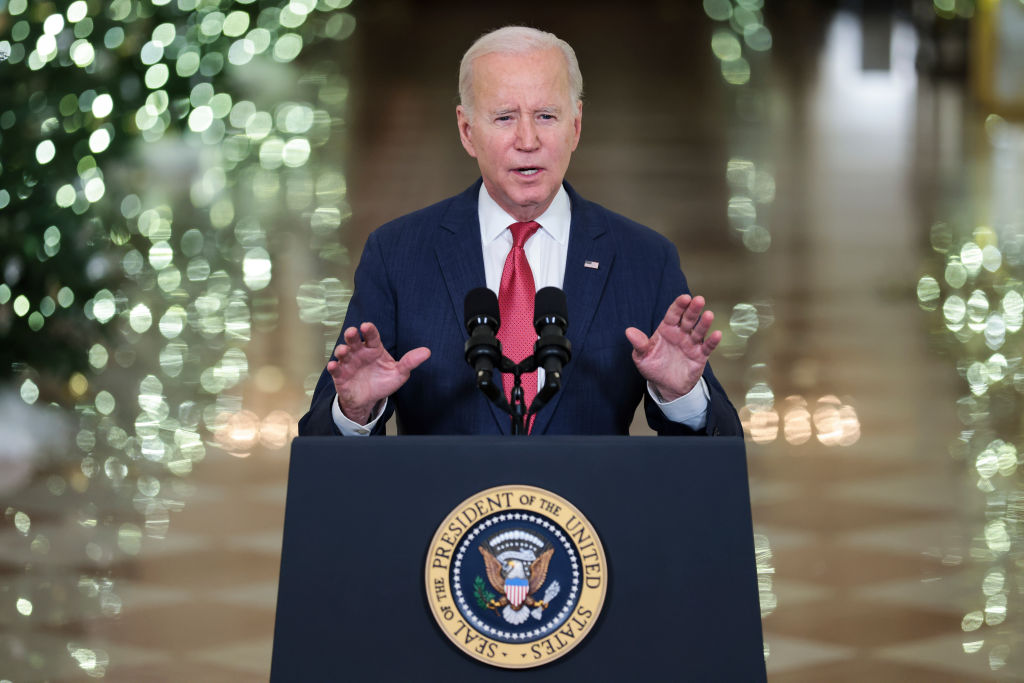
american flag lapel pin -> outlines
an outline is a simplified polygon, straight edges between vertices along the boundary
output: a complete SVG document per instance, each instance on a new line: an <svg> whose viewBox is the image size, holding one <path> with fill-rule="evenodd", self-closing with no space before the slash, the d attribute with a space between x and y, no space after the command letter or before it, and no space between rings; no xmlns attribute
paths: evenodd
<svg viewBox="0 0 1024 683"><path fill-rule="evenodd" d="M599 262L591 260L585 260L584 265L585 268L595 269L595 270L599 268Z"/></svg>

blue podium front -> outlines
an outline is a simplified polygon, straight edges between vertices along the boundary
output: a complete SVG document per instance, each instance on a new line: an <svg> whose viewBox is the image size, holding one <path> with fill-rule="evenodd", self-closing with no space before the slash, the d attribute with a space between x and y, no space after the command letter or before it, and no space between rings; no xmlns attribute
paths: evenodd
<svg viewBox="0 0 1024 683"><path fill-rule="evenodd" d="M574 437L395 437L362 439L306 437L292 443L271 678L275 681L379 680L386 681L595 680L762 681L765 673L745 452L740 438ZM533 498L534 509L521 514L553 531L551 537L521 529L520 515L501 508ZM580 523L584 518L604 549L600 566ZM547 559L564 545L569 560ZM549 491L559 503L526 494Z"/></svg>

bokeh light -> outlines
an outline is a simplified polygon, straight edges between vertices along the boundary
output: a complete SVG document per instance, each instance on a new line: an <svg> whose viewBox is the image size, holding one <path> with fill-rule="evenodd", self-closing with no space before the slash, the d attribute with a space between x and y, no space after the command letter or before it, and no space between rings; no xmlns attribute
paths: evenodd
<svg viewBox="0 0 1024 683"><path fill-rule="evenodd" d="M294 434L298 402L257 415L242 404L286 389L280 374L252 372L248 352L259 300L261 330L272 331L280 316L264 302L296 299L298 285L278 280L280 244L303 238L332 260L339 249L323 242L328 232L335 238L350 212L340 192L313 194L318 184L344 188L344 173L322 152L340 129L348 99L342 64L298 64L311 48L347 39L356 28L346 0L308 0L198 2L187 0L38 3L0 1L0 17L10 18L0 44L5 60L0 103L0 391L9 382L16 400L40 419L71 420L67 445L29 433L47 459L47 494L62 498L75 526L96 531L88 542L72 546L62 537L37 532L30 511L10 508L9 522L25 544L25 557L57 557L78 566L102 568L145 552L147 543L167 536L171 505L195 465L213 446L233 455L284 451ZM41 563L26 563L17 594L9 592L11 609L30 625L119 615L123 606L113 580L96 570L56 580ZM112 658L103 648L82 638L15 655L0 676L16 680L67 677L69 661L81 676L105 677ZM351 285L339 285L323 295L336 320ZM0 414L0 431L23 428ZM283 83L276 94L265 93L262 82ZM306 210L318 220L294 219Z"/></svg>

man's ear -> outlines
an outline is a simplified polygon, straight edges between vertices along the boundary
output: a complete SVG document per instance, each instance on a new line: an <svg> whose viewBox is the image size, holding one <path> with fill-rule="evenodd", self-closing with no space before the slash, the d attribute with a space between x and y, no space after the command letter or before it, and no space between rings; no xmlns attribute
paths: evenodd
<svg viewBox="0 0 1024 683"><path fill-rule="evenodd" d="M582 120L582 108L583 104L582 101L578 101L576 115L574 118L574 139L572 147L572 151L575 151L578 145L581 136Z"/></svg>
<svg viewBox="0 0 1024 683"><path fill-rule="evenodd" d="M471 157L476 158L476 154L472 139L472 127L470 117L466 110L462 105L457 105L456 110L457 120L460 138L462 144L464 148Z"/></svg>

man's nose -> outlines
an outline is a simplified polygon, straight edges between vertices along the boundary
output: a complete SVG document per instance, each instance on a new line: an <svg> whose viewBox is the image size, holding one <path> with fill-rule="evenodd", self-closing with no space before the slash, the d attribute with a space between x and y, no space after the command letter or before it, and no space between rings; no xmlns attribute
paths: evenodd
<svg viewBox="0 0 1024 683"><path fill-rule="evenodd" d="M523 117L517 122L516 131L516 148L525 151L531 151L539 147L540 143L537 133L537 129L535 121L530 117Z"/></svg>

